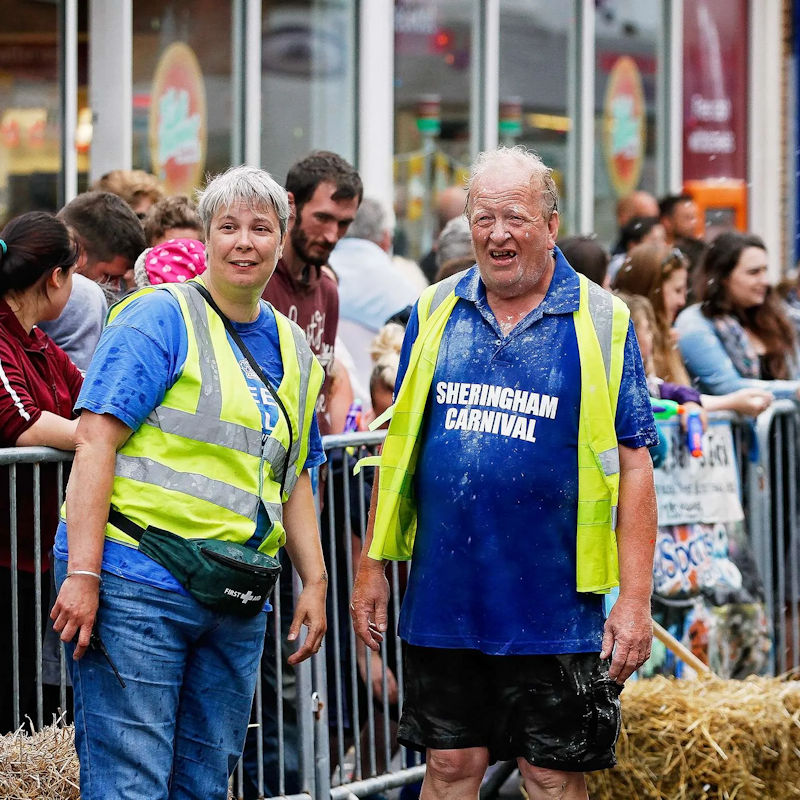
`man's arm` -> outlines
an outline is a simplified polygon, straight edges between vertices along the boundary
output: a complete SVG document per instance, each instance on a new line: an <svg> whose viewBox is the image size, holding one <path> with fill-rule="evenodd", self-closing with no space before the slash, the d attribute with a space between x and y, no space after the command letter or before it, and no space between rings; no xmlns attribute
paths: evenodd
<svg viewBox="0 0 800 800"><path fill-rule="evenodd" d="M650 604L654 550L657 527L657 511L652 464L648 449L644 447L634 449L620 445L620 484L617 532L620 573L620 594L606 621L600 658L613 657L609 672L610 677L622 683L649 658L652 639Z"/></svg>
<svg viewBox="0 0 800 800"><path fill-rule="evenodd" d="M366 532L357 574L354 583L350 607L351 615L356 635L372 650L378 651L387 627L387 614L389 595L389 585L384 572L385 564L384 560L377 560L369 557L369 550L372 544L379 485L379 469L376 468Z"/></svg>
<svg viewBox="0 0 800 800"><path fill-rule="evenodd" d="M328 579L323 557L309 473L303 470L291 495L284 507L284 524L286 531L286 550L303 583L303 589L298 599L288 638L292 642L299 636L301 625L306 625L308 629L306 639L300 648L288 658L288 662L294 666L318 651L326 630L326 598ZM284 576L285 581L291 576Z"/></svg>

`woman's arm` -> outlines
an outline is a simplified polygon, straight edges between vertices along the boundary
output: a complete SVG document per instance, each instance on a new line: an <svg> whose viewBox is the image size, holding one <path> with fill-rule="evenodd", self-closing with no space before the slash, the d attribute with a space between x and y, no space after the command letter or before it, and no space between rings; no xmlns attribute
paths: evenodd
<svg viewBox="0 0 800 800"><path fill-rule="evenodd" d="M711 321L702 316L698 306L692 306L680 314L675 325L679 335L679 345L682 357L689 373L698 380L700 389L705 393L715 395L724 395L746 388L770 390L772 382L745 378L739 373L715 332Z"/></svg>
<svg viewBox="0 0 800 800"><path fill-rule="evenodd" d="M40 416L33 424L20 434L15 443L17 447L40 446L46 446L68 451L75 450L76 444L76 431L78 423L78 419L67 419L48 411L42 411Z"/></svg>
<svg viewBox="0 0 800 800"><path fill-rule="evenodd" d="M132 433L129 427L110 414L97 414L84 410L77 426L75 457L66 493L68 547L69 551L68 572L83 571L100 574L106 526L113 483L116 453ZM71 641L77 633L79 637L74 656L76 660L82 657L88 644L97 611L99 595L99 580L92 575L77 574L64 581L50 616L54 621L54 629L65 642Z"/></svg>
<svg viewBox="0 0 800 800"><path fill-rule="evenodd" d="M327 627L325 610L328 579L323 557L310 478L308 470L303 470L289 499L284 506L284 525L286 532L286 550L303 583L303 589L298 599L288 638L292 642L299 634L301 625L306 625L308 631L304 644L287 660L293 665L299 663L318 651Z"/></svg>

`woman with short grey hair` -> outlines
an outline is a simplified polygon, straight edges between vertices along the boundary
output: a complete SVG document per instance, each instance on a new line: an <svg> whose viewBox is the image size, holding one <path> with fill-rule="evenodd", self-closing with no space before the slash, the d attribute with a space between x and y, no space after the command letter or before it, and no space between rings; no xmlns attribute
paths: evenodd
<svg viewBox="0 0 800 800"><path fill-rule="evenodd" d="M80 409L75 461L54 549L59 596L51 615L71 657L81 798L226 798L228 779L242 751L264 639L268 595L279 569L273 556L284 544L303 584L288 637L295 641L304 625L308 635L289 660L294 665L318 651L325 631L326 576L308 471L325 460L313 407L324 376L298 327L260 298L284 247L289 211L287 194L264 170L238 166L213 179L200 195L199 210L205 228L207 269L199 278L142 289L114 306L75 408Z"/></svg>

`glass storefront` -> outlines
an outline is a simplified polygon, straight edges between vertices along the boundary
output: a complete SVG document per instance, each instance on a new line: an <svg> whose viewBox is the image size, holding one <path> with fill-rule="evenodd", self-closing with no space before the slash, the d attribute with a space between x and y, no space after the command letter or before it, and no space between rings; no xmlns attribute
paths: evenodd
<svg viewBox="0 0 800 800"><path fill-rule="evenodd" d="M636 189L643 189L656 195L656 149L658 137L664 133L656 129L656 74L663 66L659 65L657 55L661 31L661 0L604 0L599 5L595 21L595 171L594 230L602 241L609 243L616 239L616 204L618 199Z"/></svg>
<svg viewBox="0 0 800 800"><path fill-rule="evenodd" d="M465 0L395 0L395 146L394 168L398 238L398 252L416 260L428 251L437 232L433 211L438 191L451 185L464 183L470 162L470 76L473 3Z"/></svg>
<svg viewBox="0 0 800 800"><path fill-rule="evenodd" d="M227 168L231 164L233 119L232 92L232 21L230 4L207 0L171 0L167 3L156 0L138 0L132 4L133 55L132 72L133 114L133 167L157 174L169 194L190 193L201 184L206 172L214 174Z"/></svg>
<svg viewBox="0 0 800 800"><path fill-rule="evenodd" d="M355 4L346 0L262 0L262 134L261 143L262 165L281 182L292 164L313 149L332 149L353 163L355 159L356 102L355 97L357 52L355 26Z"/></svg>
<svg viewBox="0 0 800 800"><path fill-rule="evenodd" d="M565 177L568 156L567 147L572 125L567 109L568 87L568 33L574 19L570 3L554 4L545 0L500 0L499 121L499 142L508 145L521 144L537 152L552 169L561 197L560 209L561 235L568 234L573 222L566 218Z"/></svg>
<svg viewBox="0 0 800 800"><path fill-rule="evenodd" d="M30 210L57 210L61 164L60 145L59 46L57 4L33 3L22 0L5 0L3 7L3 29L0 33L0 224L20 213ZM84 12L79 23L79 111L78 168L85 175L89 142L87 133L86 82L87 50L86 21Z"/></svg>

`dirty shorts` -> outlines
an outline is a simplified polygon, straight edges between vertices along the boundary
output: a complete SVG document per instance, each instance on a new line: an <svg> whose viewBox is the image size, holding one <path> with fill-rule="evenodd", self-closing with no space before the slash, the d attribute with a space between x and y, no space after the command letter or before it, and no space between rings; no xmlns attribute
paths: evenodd
<svg viewBox="0 0 800 800"><path fill-rule="evenodd" d="M600 661L598 653L492 656L475 650L420 647L404 644L404 703L398 731L398 741L413 750L487 747L491 763L524 757L533 765L554 770L583 772L608 768L616 764L614 748L620 729L620 685L608 678L608 660Z"/></svg>

